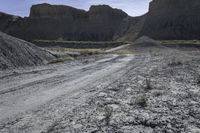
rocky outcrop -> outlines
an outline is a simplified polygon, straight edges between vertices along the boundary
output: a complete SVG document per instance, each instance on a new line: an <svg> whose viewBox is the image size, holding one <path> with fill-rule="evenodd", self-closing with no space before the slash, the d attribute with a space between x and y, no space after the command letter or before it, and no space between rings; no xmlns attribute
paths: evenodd
<svg viewBox="0 0 200 133"><path fill-rule="evenodd" d="M150 37L154 39L162 40L173 39L179 40L192 39L200 39L200 14L200 0L153 0L150 4L148 13L142 16L138 17L131 17L121 10L112 8L106 5L91 6L89 10L90 11L86 11L67 6L59 5L52 5L44 3L45 4L33 5L31 8L30 16L26 18L22 18L2 13L0 13L0 30L16 37L21 38L27 40L62 40L89 41L105 41L118 40L122 41L127 40L131 41L137 38L145 35Z"/></svg>
<svg viewBox="0 0 200 133"><path fill-rule="evenodd" d="M126 23L127 24L123 26L125 27L120 29L122 30L119 30L114 39L114 40L123 41L133 41L138 38L138 34L139 34L143 26L146 16L146 13L145 15L137 17L134 17L130 18L130 20ZM127 27L128 25L128 29Z"/></svg>
<svg viewBox="0 0 200 133"><path fill-rule="evenodd" d="M33 44L27 42L20 39L15 38L1 32L0 33L0 70L2 70L10 68L15 68L28 66L32 66L44 64L48 62L48 60L54 59L55 57L50 53L38 47Z"/></svg>
<svg viewBox="0 0 200 133"><path fill-rule="evenodd" d="M77 9L69 6L59 5L52 5L45 3L44 4L34 5L31 7L30 16L31 19L43 19L47 18L54 19L67 19L68 21L72 20L71 21L78 19L77 18L79 19L83 17L83 19L86 15L86 11Z"/></svg>
<svg viewBox="0 0 200 133"><path fill-rule="evenodd" d="M153 0L150 4L149 11L146 18L144 25L140 34L140 36L145 35L149 36L155 39L181 39L200 39L200 24L199 26L200 20L200 1L198 0Z"/></svg>
<svg viewBox="0 0 200 133"><path fill-rule="evenodd" d="M0 13L0 29L1 31L4 30L4 29L9 27L9 23L12 22L18 21L17 20L21 17L11 15L1 12Z"/></svg>
<svg viewBox="0 0 200 133"><path fill-rule="evenodd" d="M111 8L110 6L104 5L91 6L89 11L80 10L72 7L60 5L51 5L44 3L46 4L32 5L30 15L28 18L21 18L17 21L9 21L9 26L2 26L2 22L0 25L3 27L2 30L3 31L14 36L27 40L35 40L39 39L52 40L62 39L67 40L75 40L88 41L86 40L95 41L108 41L122 37L127 30L130 29L130 25L136 21L131 17L121 10Z"/></svg>

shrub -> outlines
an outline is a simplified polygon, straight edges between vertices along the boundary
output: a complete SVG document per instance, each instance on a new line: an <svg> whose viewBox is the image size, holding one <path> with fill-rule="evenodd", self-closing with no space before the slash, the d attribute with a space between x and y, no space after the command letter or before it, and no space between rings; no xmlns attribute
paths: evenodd
<svg viewBox="0 0 200 133"><path fill-rule="evenodd" d="M170 66L179 66L183 65L183 62L182 61L175 58L174 58L167 64Z"/></svg>
<svg viewBox="0 0 200 133"><path fill-rule="evenodd" d="M145 85L144 90L147 91L154 89L153 88L151 84L151 79L150 78L146 78L145 81Z"/></svg>
<svg viewBox="0 0 200 133"><path fill-rule="evenodd" d="M146 107L147 106L147 102L148 100L146 96L145 95L141 95L143 96L139 96L137 99L136 97L135 104L141 107Z"/></svg>
<svg viewBox="0 0 200 133"><path fill-rule="evenodd" d="M200 75L199 74L197 78L196 81L197 79L197 84L200 85Z"/></svg>
<svg viewBox="0 0 200 133"><path fill-rule="evenodd" d="M104 121L105 119L105 124L106 126L110 126L110 121L112 116L113 110L111 107L107 106L105 108L105 116Z"/></svg>

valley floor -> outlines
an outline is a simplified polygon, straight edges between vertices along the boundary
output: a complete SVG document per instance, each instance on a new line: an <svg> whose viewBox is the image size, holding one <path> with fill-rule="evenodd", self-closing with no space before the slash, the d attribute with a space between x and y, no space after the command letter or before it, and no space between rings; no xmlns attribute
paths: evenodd
<svg viewBox="0 0 200 133"><path fill-rule="evenodd" d="M145 48L139 51L135 50L132 54L123 55L109 54L77 61L56 64L52 64L47 66L24 70L18 70L14 72L1 72L0 79L0 132L4 133L15 133L32 132L37 133L41 132L64 133L105 133L134 133L175 132L183 132L190 133L200 132L200 53L197 49L185 50L181 50L165 48Z"/></svg>

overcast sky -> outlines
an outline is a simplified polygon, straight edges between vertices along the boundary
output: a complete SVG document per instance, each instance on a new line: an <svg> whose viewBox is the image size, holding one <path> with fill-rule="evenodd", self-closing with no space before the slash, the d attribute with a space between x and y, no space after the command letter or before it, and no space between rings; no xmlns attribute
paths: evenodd
<svg viewBox="0 0 200 133"><path fill-rule="evenodd" d="M77 8L82 9L88 10L91 5L106 4L111 6L115 8L118 8L123 10L131 16L138 16L143 14L147 12L148 10L148 5L150 0L0 0L0 11L15 15L24 16L28 16L29 14L31 5L36 4L42 3L46 3L62 5L67 5L72 6Z"/></svg>

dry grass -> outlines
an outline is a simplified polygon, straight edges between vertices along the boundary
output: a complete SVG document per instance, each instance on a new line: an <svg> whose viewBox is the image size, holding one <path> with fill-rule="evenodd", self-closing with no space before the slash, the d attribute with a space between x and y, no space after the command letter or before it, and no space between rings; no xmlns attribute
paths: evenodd
<svg viewBox="0 0 200 133"><path fill-rule="evenodd" d="M160 40L161 44L199 44L200 46L200 40Z"/></svg>
<svg viewBox="0 0 200 133"><path fill-rule="evenodd" d="M113 52L113 53L121 55L133 54L133 52L128 49L121 49L119 50Z"/></svg>
<svg viewBox="0 0 200 133"><path fill-rule="evenodd" d="M69 56L70 57L60 57L49 61L48 64L52 64L64 62L66 61L70 61L75 60L73 58Z"/></svg>
<svg viewBox="0 0 200 133"><path fill-rule="evenodd" d="M66 48L48 48L48 50L58 52L76 52L81 54L82 55L89 55L100 54L104 52L106 50L104 49L80 49Z"/></svg>
<svg viewBox="0 0 200 133"><path fill-rule="evenodd" d="M57 43L73 44L83 44L81 45L87 44L91 45L96 44L105 44L113 46L111 45L115 44L119 44L121 45L128 42L120 41L105 41L101 42L89 41L73 41L59 40L34 40L34 42L39 42L52 43L52 42Z"/></svg>

